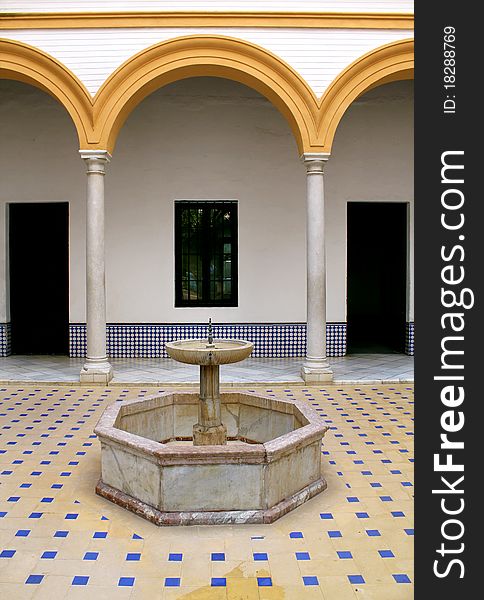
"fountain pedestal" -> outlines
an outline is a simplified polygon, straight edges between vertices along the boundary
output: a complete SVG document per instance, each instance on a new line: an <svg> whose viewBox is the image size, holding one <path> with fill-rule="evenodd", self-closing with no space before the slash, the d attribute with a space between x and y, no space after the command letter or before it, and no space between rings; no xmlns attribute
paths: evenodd
<svg viewBox="0 0 484 600"><path fill-rule="evenodd" d="M219 387L219 365L200 365L200 397L198 415L198 423L193 426L193 444L197 446L210 445L222 445L226 444L227 432L226 426L222 424L221 417L221 405Z"/></svg>

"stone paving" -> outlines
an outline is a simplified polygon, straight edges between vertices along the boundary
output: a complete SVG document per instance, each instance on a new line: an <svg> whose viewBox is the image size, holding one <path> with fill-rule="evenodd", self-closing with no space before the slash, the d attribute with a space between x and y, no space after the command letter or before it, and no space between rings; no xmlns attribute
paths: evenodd
<svg viewBox="0 0 484 600"><path fill-rule="evenodd" d="M377 600L411 600L413 589L413 386L407 384L302 386L289 387L250 386L243 388L308 401L330 426L322 447L323 469L329 489L271 525L252 525L159 528L93 494L100 470L100 447L92 431L104 408L112 402L153 394L153 387L112 387L8 385L0 388L0 597L5 599L42 598L144 599L225 600L354 600L358 598Z"/></svg>
<svg viewBox="0 0 484 600"><path fill-rule="evenodd" d="M336 382L356 383L361 381L394 383L403 382L413 382L414 374L413 357L401 354L360 354L329 358ZM11 356L0 359L0 382L17 381L70 383L78 382L83 359L60 356ZM153 385L163 385L169 383L199 383L199 370L197 366L178 363L170 359L154 358L132 358L118 359L111 359L114 370L114 379L112 384L132 384L141 383ZM300 374L303 358L250 358L237 364L223 366L221 370L221 381L226 383L249 384L256 382L261 383L303 383Z"/></svg>

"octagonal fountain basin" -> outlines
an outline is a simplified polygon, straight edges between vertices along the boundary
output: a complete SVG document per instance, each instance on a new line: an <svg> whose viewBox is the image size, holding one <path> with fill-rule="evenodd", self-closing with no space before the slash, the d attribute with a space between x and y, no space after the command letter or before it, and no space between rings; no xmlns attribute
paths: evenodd
<svg viewBox="0 0 484 600"><path fill-rule="evenodd" d="M220 394L222 418L227 428L227 444L193 446L193 425L197 422L199 399L197 392L167 392L139 399L114 403L106 409L94 430L101 443L102 475L95 490L98 494L158 525L175 525L241 523L271 523L326 488L321 466L321 441L328 427L318 414L305 402L264 396L248 392L233 392Z"/></svg>
<svg viewBox="0 0 484 600"><path fill-rule="evenodd" d="M168 354L171 358L183 363L202 365L217 365L234 363L246 359L251 353L253 349L253 343L243 340L232 340L214 339L210 344L207 340L199 339L193 340L179 340L166 343L165 347Z"/></svg>

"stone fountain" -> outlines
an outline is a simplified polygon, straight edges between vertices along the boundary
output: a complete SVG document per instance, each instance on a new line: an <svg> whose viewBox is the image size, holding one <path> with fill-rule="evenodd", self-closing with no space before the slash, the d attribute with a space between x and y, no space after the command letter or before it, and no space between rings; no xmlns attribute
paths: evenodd
<svg viewBox="0 0 484 600"><path fill-rule="evenodd" d="M252 351L253 343L242 340L213 339L210 321L207 339L174 341L166 344L167 354L177 361L200 365L200 392L172 391L128 401L116 402L105 410L95 429L101 444L102 474L96 488L97 494L160 525L220 524L227 523L270 523L326 488L326 483L321 471L321 440L328 427L306 402L250 392L235 391L220 393L219 375L220 365L238 362L248 357Z"/></svg>

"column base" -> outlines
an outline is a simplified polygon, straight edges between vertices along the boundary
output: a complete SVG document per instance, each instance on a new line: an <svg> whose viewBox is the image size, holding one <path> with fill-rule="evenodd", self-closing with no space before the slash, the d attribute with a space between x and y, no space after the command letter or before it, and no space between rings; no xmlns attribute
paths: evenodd
<svg viewBox="0 0 484 600"><path fill-rule="evenodd" d="M113 369L111 365L108 361L91 361L87 359L80 372L80 382L85 383L108 384L113 378Z"/></svg>
<svg viewBox="0 0 484 600"><path fill-rule="evenodd" d="M218 426L207 427L197 424L193 426L193 445L197 446L210 445L225 445L227 442L226 437L227 431L226 426L222 424Z"/></svg>
<svg viewBox="0 0 484 600"><path fill-rule="evenodd" d="M308 361L301 367L301 376L306 383L333 382L333 373L327 361L323 360L321 361Z"/></svg>

